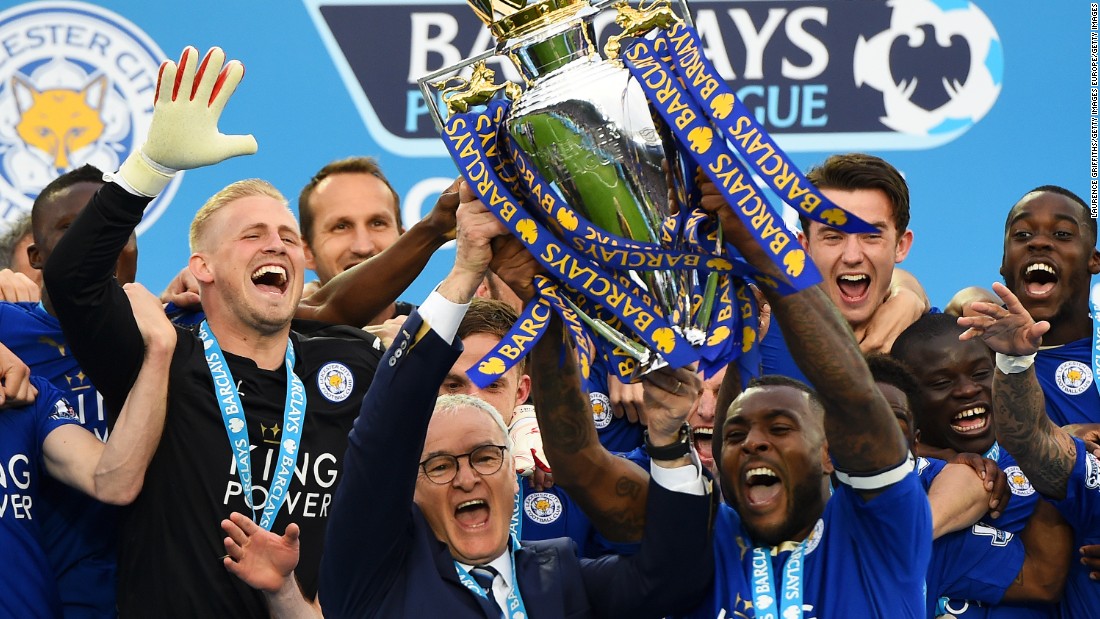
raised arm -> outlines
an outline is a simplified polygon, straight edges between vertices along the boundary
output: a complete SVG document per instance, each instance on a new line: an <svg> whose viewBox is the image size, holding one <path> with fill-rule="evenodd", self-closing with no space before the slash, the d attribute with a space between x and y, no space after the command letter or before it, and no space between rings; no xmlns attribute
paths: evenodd
<svg viewBox="0 0 1100 619"><path fill-rule="evenodd" d="M434 252L446 242L454 238L455 212L458 206L458 180L440 196L431 213L406 232L390 247L364 262L338 275L300 302L295 317L361 327L367 324L395 300L419 275Z"/></svg>
<svg viewBox="0 0 1100 619"><path fill-rule="evenodd" d="M1043 335L1051 326L1045 321L1035 322L1013 293L1001 283L993 283L993 289L1005 304L1004 308L988 302L974 302L970 307L977 315L958 318L959 324L969 328L959 338L981 337L997 355L997 370L994 377L993 396L994 416L998 441L1016 460L1031 483L1041 494L1054 499L1065 498L1069 478L1076 460L1076 447L1070 434L1058 426L1046 416L1044 395L1036 377L1033 362Z"/></svg>
<svg viewBox="0 0 1100 619"><path fill-rule="evenodd" d="M60 427L49 434L43 444L45 466L50 475L106 503L123 505L131 503L141 491L146 470L157 447L163 429L167 399L168 375L176 340L176 330L164 315L159 300L138 284L127 284L126 290L139 325L145 348L144 359L138 378L130 392L106 444L102 443L81 427L74 425Z"/></svg>
<svg viewBox="0 0 1100 619"><path fill-rule="evenodd" d="M545 454L554 473L554 483L564 488L602 535L614 542L637 542L643 535L649 474L629 460L613 455L600 444L587 397L583 393L575 357L565 346L561 319L554 313L547 331L531 353L529 371L532 381L532 394ZM644 407L647 411L649 442L655 446L669 445L679 440L679 430L690 411L691 403L700 386L696 372L689 367L678 370L664 370L646 378ZM532 277L538 271L534 260L513 236L495 241L493 268L525 303L533 299ZM659 466L676 466L676 462L654 462Z"/></svg>
<svg viewBox="0 0 1100 619"><path fill-rule="evenodd" d="M106 401L109 412L118 411L136 378L142 359L143 343L121 289L113 277L118 256L129 239L149 202L166 187L177 171L209 165L237 155L255 152L257 146L252 136L229 136L219 133L217 125L221 112L243 75L243 66L234 60L222 67L226 56L217 48L212 49L200 67L198 51L188 46L177 65L169 61L162 64L154 101L154 114L145 143L131 153L110 182L100 189L56 246L43 270L45 285L73 353Z"/></svg>
<svg viewBox="0 0 1100 619"><path fill-rule="evenodd" d="M1061 516L1056 508L1048 502L1040 500L1027 524L1019 536L1024 545L1025 557L1023 566L1004 596L1004 601L1019 602L1032 601L1054 603L1060 602L1070 566L1070 560L1073 554L1073 530Z"/></svg>
<svg viewBox="0 0 1100 619"><path fill-rule="evenodd" d="M870 474L897 466L907 458L908 448L889 406L876 387L848 324L833 304L818 286L783 297L768 288L764 290L773 312L773 319L779 322L795 361L817 391L825 407L825 428L831 454L839 472L854 474ZM778 281L786 281L785 276L770 261L760 246L748 233L713 184L702 183L703 208L718 215L726 237L754 267Z"/></svg>
<svg viewBox="0 0 1100 619"><path fill-rule="evenodd" d="M407 320L381 362L350 435L342 479L334 498L327 527L326 550L321 562L320 600L324 608L340 616L364 616L397 576L396 566L403 561L412 543L412 508L420 457L438 388L461 351L461 344L453 343L458 322L486 271L491 253L488 241L503 229L479 203L468 209L460 208L458 218L458 244L454 268L424 305Z"/></svg>

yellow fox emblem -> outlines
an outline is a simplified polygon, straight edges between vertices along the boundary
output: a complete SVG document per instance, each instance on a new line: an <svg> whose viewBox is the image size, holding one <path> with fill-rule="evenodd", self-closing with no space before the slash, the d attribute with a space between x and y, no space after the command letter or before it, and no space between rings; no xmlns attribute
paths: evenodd
<svg viewBox="0 0 1100 619"><path fill-rule="evenodd" d="M53 167L60 171L66 171L72 168L71 154L96 142L103 135L104 123L100 114L108 86L107 77L102 75L91 80L80 90L53 88L40 90L23 77L16 75L12 77L12 85L20 115L16 128L17 133L28 146L38 149L51 158Z"/></svg>

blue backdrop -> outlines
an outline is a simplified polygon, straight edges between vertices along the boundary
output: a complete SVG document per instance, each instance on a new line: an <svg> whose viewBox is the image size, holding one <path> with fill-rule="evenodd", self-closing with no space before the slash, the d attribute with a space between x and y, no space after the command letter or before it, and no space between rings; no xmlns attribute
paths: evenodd
<svg viewBox="0 0 1100 619"><path fill-rule="evenodd" d="M712 59L803 169L836 151L867 150L890 160L910 181L915 245L905 265L921 279L935 304L942 305L958 287L997 281L1004 213L1026 189L1048 183L1064 185L1090 200L1090 3L1079 0L1037 3L1020 0L903 0L895 2L762 0L750 2L693 2ZM44 173L37 165L61 155L19 131L21 117L38 102L32 94L52 88L77 89L99 110L104 125L95 144L81 144L78 132L70 136L72 159L108 162L119 159L140 138L149 69L142 69L141 52L158 49L175 58L184 45L220 46L247 66L247 76L220 122L224 133L254 133L260 146L258 154L187 173L140 238L139 280L158 291L187 261L186 231L195 209L213 192L237 178L261 177L271 181L294 202L303 183L328 160L359 154L376 155L403 199L407 226L456 172L439 145L416 92L415 77L484 48L488 41L466 5L454 2L271 2L195 0L174 5L126 0L104 0L95 4L39 2L16 5L0 13L0 188L5 219L24 209ZM453 254L444 248L404 298L418 303L447 270Z"/></svg>

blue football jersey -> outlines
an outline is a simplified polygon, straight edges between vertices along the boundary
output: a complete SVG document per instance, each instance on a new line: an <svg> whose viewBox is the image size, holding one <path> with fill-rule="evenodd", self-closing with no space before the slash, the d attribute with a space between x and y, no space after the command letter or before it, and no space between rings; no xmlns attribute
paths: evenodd
<svg viewBox="0 0 1100 619"><path fill-rule="evenodd" d="M632 423L625 417L614 417L608 393L608 380L616 380L608 377L605 360L598 358L591 365L590 380L593 389L588 393L594 421L601 444L611 452L630 452L643 444L643 428L639 423Z"/></svg>
<svg viewBox="0 0 1100 619"><path fill-rule="evenodd" d="M1092 338L1084 338L1064 345L1038 350L1034 367L1045 397L1048 416L1058 425L1085 423L1100 423L1100 393L1092 368Z"/></svg>
<svg viewBox="0 0 1100 619"><path fill-rule="evenodd" d="M115 608L117 533L118 508L101 503L47 476L41 485L39 514L42 543L54 572L67 617L112 617L117 615ZM108 434L108 425L102 399L72 356L57 320L38 303L0 303L0 340L30 367L34 375L44 378L57 387L74 409L80 424L105 442Z"/></svg>
<svg viewBox="0 0 1100 619"><path fill-rule="evenodd" d="M40 377L32 376L31 381L39 392L34 404L0 411L0 545L5 556L0 563L6 573L0 580L0 617L34 617L59 616L61 608L53 573L41 544L39 491L44 474L42 459L42 445L48 435L59 427L76 423L75 412L59 391Z"/></svg>
<svg viewBox="0 0 1100 619"><path fill-rule="evenodd" d="M803 615L805 619L846 617L903 619L925 617L925 579L931 556L931 516L925 493L917 475L910 474L868 502L847 486L837 488L804 546L803 585ZM758 616L753 610L752 541L742 528L737 511L723 503L719 508L715 523L714 544L716 568L714 585L707 599L687 616L702 619ZM772 558L773 571L778 582L791 552L781 547Z"/></svg>
<svg viewBox="0 0 1100 619"><path fill-rule="evenodd" d="M1077 453L1076 460L1067 485L1066 496L1061 500L1052 502L1074 530L1074 548L1089 545L1100 544L1100 462L1087 449L1081 440L1074 438ZM1062 618L1093 617L1100 606L1100 586L1089 579L1089 570L1075 559L1071 563L1062 603Z"/></svg>
<svg viewBox="0 0 1100 619"><path fill-rule="evenodd" d="M932 563L928 580L929 611L938 607L938 614L948 613L959 619L1045 619L1054 613L1053 606L1037 604L1003 604L997 603L1020 570L1023 558L1023 545L1013 533L984 523L979 523L968 529L947 535L934 542ZM1002 518L988 520L1012 527L1017 534L1022 529L1034 508L1034 491L1021 472L1022 480L1012 478L1016 473L1009 473L1013 494L1025 493L1023 497L1013 495ZM926 491L947 463L940 459L920 457L917 461L917 470ZM1012 467L1015 463L997 444L984 456L997 460L1002 467ZM1019 552L1019 562L1014 558Z"/></svg>
<svg viewBox="0 0 1100 619"><path fill-rule="evenodd" d="M1007 477L1011 496L1000 517L987 519L990 524L999 529L1013 533L1018 533L1023 529L1034 510L1038 495L1011 455L996 443L984 456L995 461ZM926 492L931 486L933 480L943 469L947 463L939 459L918 457L917 469Z"/></svg>
<svg viewBox="0 0 1100 619"><path fill-rule="evenodd" d="M1024 562L1024 548L1019 538L1013 534L980 522L969 528L946 535L934 541L932 563L927 577L929 617L934 616L938 605L944 612L966 618L1009 616L993 612L998 606L1006 591L1018 574Z"/></svg>
<svg viewBox="0 0 1100 619"><path fill-rule="evenodd" d="M619 544L611 542L598 533L584 513L562 488L556 485L544 491L535 491L527 479L520 479L521 495L520 507L522 515L520 536L522 540L533 541L569 537L576 543L579 556L593 558L607 554L633 554L637 549L638 544ZM649 459L643 447L626 453L615 454L631 460L646 470L649 470Z"/></svg>

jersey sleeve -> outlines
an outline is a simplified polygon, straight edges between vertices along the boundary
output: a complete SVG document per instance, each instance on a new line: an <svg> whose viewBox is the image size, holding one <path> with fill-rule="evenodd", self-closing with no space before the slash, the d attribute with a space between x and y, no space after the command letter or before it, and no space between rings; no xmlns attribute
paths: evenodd
<svg viewBox="0 0 1100 619"><path fill-rule="evenodd" d="M115 416L120 410L142 364L144 348L141 336L125 293L114 276L118 258L142 216L149 199L131 195L115 183L107 183L98 190L55 247L43 271L44 283L72 353L103 397L108 411Z"/></svg>
<svg viewBox="0 0 1100 619"><path fill-rule="evenodd" d="M79 425L79 419L77 413L65 398L63 393L46 380L32 375L31 382L39 390L35 402L36 438L37 444L41 446L49 434L61 426L70 425Z"/></svg>
<svg viewBox="0 0 1100 619"><path fill-rule="evenodd" d="M917 457L916 469L925 492L929 490L935 478L946 466L946 461L934 458Z"/></svg>
<svg viewBox="0 0 1100 619"><path fill-rule="evenodd" d="M923 591L932 548L932 516L927 497L918 475L911 473L868 501L848 485L840 484L826 508L833 512L830 523L842 523L852 546L861 549L859 560L863 565L864 586L883 591L899 591L896 602L899 608L913 606L910 610L914 617L923 611L923 598L907 597L913 593Z"/></svg>
<svg viewBox="0 0 1100 619"><path fill-rule="evenodd" d="M1073 438L1077 450L1076 460L1067 484L1066 495L1062 500L1052 501L1070 525L1077 531L1093 531L1100 530L1100 461L1090 453L1084 443L1079 438Z"/></svg>

